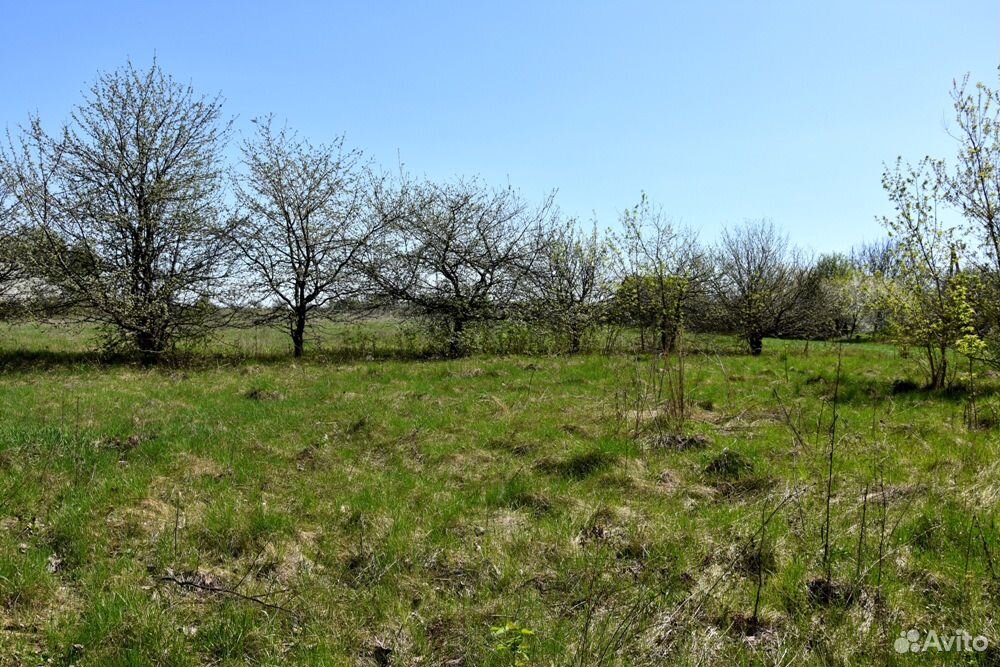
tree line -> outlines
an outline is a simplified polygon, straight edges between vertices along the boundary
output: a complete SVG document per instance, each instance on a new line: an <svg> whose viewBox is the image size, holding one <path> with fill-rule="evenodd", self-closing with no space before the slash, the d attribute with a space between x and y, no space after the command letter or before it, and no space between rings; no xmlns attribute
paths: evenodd
<svg viewBox="0 0 1000 667"><path fill-rule="evenodd" d="M692 229L679 226L644 195L606 231L562 214L553 193L534 203L509 186L495 187L474 176L441 182L381 169L340 137L318 145L268 116L254 119L255 131L239 143L239 164L227 165L223 152L233 137L233 122L224 118L222 97L202 95L171 77L154 62L147 70L128 65L100 76L60 128L47 130L36 115L8 137L0 158L0 296L5 313L79 319L100 325L110 344L154 363L179 342L203 337L222 327L269 324L287 331L296 357L304 354L311 325L321 319L391 311L427 323L449 356L466 353L468 328L515 320L559 336L568 352L580 352L587 334L603 326L637 329L644 347L672 352L683 329L737 334L751 354L761 354L764 337L848 338L864 334L884 337L923 350L932 386L942 386L949 376L948 350L993 363L1000 358L1000 221L1000 96L986 85L954 84L956 160L926 158L914 166L900 161L884 172L883 185L897 214L882 221L888 237L842 254L807 256L770 222L758 219L725 229L715 244L703 244ZM956 215L950 225L941 214L948 209Z"/></svg>

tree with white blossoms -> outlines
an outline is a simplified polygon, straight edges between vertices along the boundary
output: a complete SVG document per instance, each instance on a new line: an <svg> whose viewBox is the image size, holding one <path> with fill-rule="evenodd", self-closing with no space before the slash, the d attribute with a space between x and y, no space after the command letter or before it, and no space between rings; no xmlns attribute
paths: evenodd
<svg viewBox="0 0 1000 667"><path fill-rule="evenodd" d="M139 352L145 362L156 362L177 340L199 336L220 322L217 304L227 273L230 245L223 225L222 152L230 126L221 120L221 98L200 96L189 86L175 81L154 62L148 69L138 69L131 63L113 72L101 74L82 103L72 111L70 122L50 134L37 116L5 148L6 179L18 207L18 215L30 229L29 269L58 291L73 314L104 327L111 341Z"/></svg>
<svg viewBox="0 0 1000 667"><path fill-rule="evenodd" d="M275 128L270 117L256 121L257 136L242 143L243 168L233 176L234 192L240 213L233 236L245 273L247 293L266 323L275 323L290 334L294 356L303 356L307 326L335 305L363 298L367 282L359 266L361 255L383 227L366 205L368 182L359 151L343 148L343 136L326 145L314 145L287 128Z"/></svg>
<svg viewBox="0 0 1000 667"><path fill-rule="evenodd" d="M585 335L601 323L611 290L610 267L611 249L607 240L601 237L595 225L588 231L581 230L573 218L561 223L556 215L549 227L541 232L542 236L538 244L539 252L526 281L528 290L529 318L544 324L567 339L570 353L579 353Z"/></svg>
<svg viewBox="0 0 1000 667"><path fill-rule="evenodd" d="M538 256L542 229L551 216L553 195L548 196L537 206L529 204L513 187L493 188L475 177L448 182L414 181L402 174L398 184L373 189L373 208L385 230L376 243L366 244L362 265L373 286L373 293L385 303L396 305L428 322L440 333L449 357L467 353L466 336L471 325L508 319L531 274L532 263Z"/></svg>

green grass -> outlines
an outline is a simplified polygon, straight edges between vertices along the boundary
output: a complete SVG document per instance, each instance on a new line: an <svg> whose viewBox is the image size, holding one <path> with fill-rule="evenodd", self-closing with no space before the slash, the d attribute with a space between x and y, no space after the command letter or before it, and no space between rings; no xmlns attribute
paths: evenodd
<svg viewBox="0 0 1000 667"><path fill-rule="evenodd" d="M835 344L767 341L762 358L743 357L728 338L697 337L685 365L689 415L684 438L663 438L663 416L649 393L657 374L648 355L476 356L458 360L419 359L413 337L392 325L331 328L305 360L292 362L279 332L231 332L186 364L150 370L94 357L92 331L24 325L4 330L0 345L0 665L310 665L514 665L490 629L514 622L535 632L521 643L532 664L706 665L757 664L857 665L994 664L1000 654L898 656L892 646L902 629L981 632L996 646L1000 563L998 431L966 427L964 391L932 393L905 385L923 378L916 361L877 344L844 344L830 521L831 588L823 589L827 446L838 351ZM997 379L982 371L977 390L981 414L997 404ZM757 622L751 619L759 580L762 584Z"/></svg>

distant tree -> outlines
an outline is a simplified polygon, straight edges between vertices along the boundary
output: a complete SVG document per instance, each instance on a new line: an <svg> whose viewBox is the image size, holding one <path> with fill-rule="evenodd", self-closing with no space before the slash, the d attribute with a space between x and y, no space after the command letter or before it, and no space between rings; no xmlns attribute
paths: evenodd
<svg viewBox="0 0 1000 667"><path fill-rule="evenodd" d="M363 251L382 227L377 218L367 213L365 179L358 151L343 149L343 137L336 138L331 144L315 146L284 127L275 131L270 117L256 122L257 136L242 143L243 170L234 177L234 194L240 210L240 224L234 230L234 240L249 277L248 291L257 306L264 306L266 321L279 323L291 336L295 357L303 355L306 328L313 317L331 306L363 296L365 283L359 265Z"/></svg>
<svg viewBox="0 0 1000 667"><path fill-rule="evenodd" d="M850 251L850 258L853 269L851 275L843 287L848 309L858 314L860 327L875 337L886 337L890 323L890 314L882 297L885 285L897 277L899 269L897 241L888 236L883 239L857 245Z"/></svg>
<svg viewBox="0 0 1000 667"><path fill-rule="evenodd" d="M820 255L816 260L813 269L819 279L824 280L830 280L844 277L850 274L853 268L852 263L849 257L841 253L834 252Z"/></svg>
<svg viewBox="0 0 1000 667"><path fill-rule="evenodd" d="M380 243L368 246L365 256L367 271L383 298L403 305L442 329L449 355L463 354L463 337L470 324L507 318L538 251L536 242L541 236L538 231L550 214L552 198L548 198L538 207L529 206L512 188L492 189L477 179L461 180L445 184L410 182L404 179L395 189L375 192L374 205L385 224L387 233Z"/></svg>
<svg viewBox="0 0 1000 667"><path fill-rule="evenodd" d="M816 283L796 250L790 247L788 238L777 230L772 223L762 220L747 222L740 227L724 230L715 251L715 271L711 284L714 300L724 323L746 341L752 355L761 355L764 337L806 335L815 331L811 300L815 293Z"/></svg>
<svg viewBox="0 0 1000 667"><path fill-rule="evenodd" d="M897 242L891 237L887 237L875 241L858 244L852 248L849 255L852 266L857 270L868 276L880 276L892 279L898 272L898 261Z"/></svg>
<svg viewBox="0 0 1000 667"><path fill-rule="evenodd" d="M816 281L814 301L811 306L814 332L817 338L853 337L859 329L864 312L865 305L860 277L849 256L839 253L828 253L820 256L810 270L812 279Z"/></svg>
<svg viewBox="0 0 1000 667"><path fill-rule="evenodd" d="M609 273L611 253L608 243L600 235L595 224L588 233L578 228L576 219L560 223L556 222L552 228L547 230L538 244L539 250L527 280L531 319L548 325L568 338L570 352L575 353L580 351L584 335L601 323L605 306L610 294L611 279Z"/></svg>
<svg viewBox="0 0 1000 667"><path fill-rule="evenodd" d="M693 298L703 289L708 273L708 264L693 233L675 225L643 194L638 204L621 215L620 224L623 231L618 241L618 270L619 282L615 302L616 311L626 322L643 330L651 327L655 332L660 352L673 352Z"/></svg>
<svg viewBox="0 0 1000 667"><path fill-rule="evenodd" d="M915 167L898 162L893 170L886 169L883 175L883 186L896 211L895 217L882 218L895 243L898 270L894 279L886 283L883 299L891 315L893 336L901 344L919 346L925 353L930 388L942 388L948 380L948 350L952 345L969 354L980 354L982 345L974 326L975 312L970 296L975 290L974 277L961 271L960 262L965 253L965 245L956 228L943 223L937 215L944 185L938 177L939 167L933 160L925 159Z"/></svg>
<svg viewBox="0 0 1000 667"><path fill-rule="evenodd" d="M229 237L220 226L222 173L221 152L229 127L220 121L221 99L201 97L163 72L156 63L143 72L130 63L122 69L100 75L82 104L73 110L71 123L50 135L36 116L5 151L10 183L24 221L33 228L32 272L46 277L83 318L105 325L115 338L139 352L145 362L154 362L177 340L203 334L219 313L208 305L218 296L225 273Z"/></svg>

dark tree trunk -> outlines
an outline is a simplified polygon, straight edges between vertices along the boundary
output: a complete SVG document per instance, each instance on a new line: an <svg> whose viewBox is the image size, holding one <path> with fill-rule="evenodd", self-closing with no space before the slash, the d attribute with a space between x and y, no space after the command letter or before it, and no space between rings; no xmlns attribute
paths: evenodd
<svg viewBox="0 0 1000 667"><path fill-rule="evenodd" d="M141 363L146 366L156 365L159 362L165 349L165 343L162 337L151 331L143 331L136 334L135 340Z"/></svg>
<svg viewBox="0 0 1000 667"><path fill-rule="evenodd" d="M302 357L304 352L304 335L306 323L306 314L303 312L296 314L291 330L291 335L293 343L293 356L296 358Z"/></svg>
<svg viewBox="0 0 1000 667"><path fill-rule="evenodd" d="M677 335L677 329L665 323L660 328L659 335L660 339L659 343L660 351L665 354L671 353L676 349Z"/></svg>
<svg viewBox="0 0 1000 667"><path fill-rule="evenodd" d="M462 353L462 336L465 326L465 319L455 319L452 324L452 327L449 339L449 346L448 353L450 357L459 357Z"/></svg>
<svg viewBox="0 0 1000 667"><path fill-rule="evenodd" d="M576 329L572 329L570 335L570 352L574 354L579 353L581 349L582 337L581 332Z"/></svg>
<svg viewBox="0 0 1000 667"><path fill-rule="evenodd" d="M947 380L947 347L942 345L938 351L939 356L936 357L934 349L928 346L928 356L931 378L930 389L935 390L944 388Z"/></svg>
<svg viewBox="0 0 1000 667"><path fill-rule="evenodd" d="M763 344L762 337L758 335L751 335L748 339L750 350L751 355L755 356L759 356L762 352L762 348Z"/></svg>

